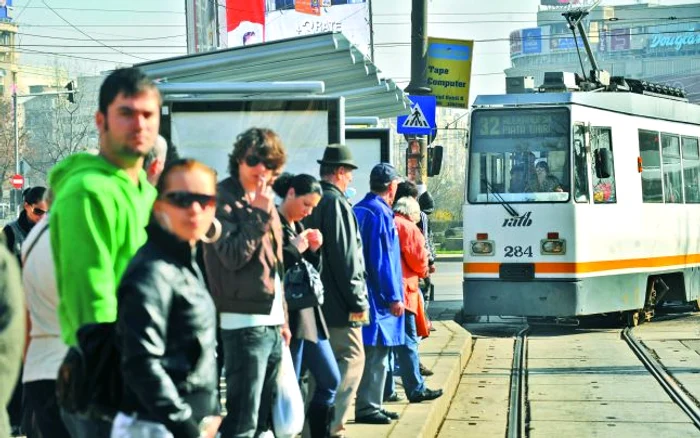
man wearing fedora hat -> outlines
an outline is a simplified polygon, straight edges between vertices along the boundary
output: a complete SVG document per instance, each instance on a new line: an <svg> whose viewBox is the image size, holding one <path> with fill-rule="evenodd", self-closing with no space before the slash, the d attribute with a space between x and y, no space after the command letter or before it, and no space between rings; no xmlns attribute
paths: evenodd
<svg viewBox="0 0 700 438"><path fill-rule="evenodd" d="M347 146L333 143L326 148L322 159L317 161L320 165L321 184L323 189L323 197L311 216L306 219L306 226L319 229L324 237L324 244L321 248L321 277L325 291L325 297L322 309L329 329L330 341L341 375L341 382L337 390L335 412L331 427L331 435L335 437L342 436L349 412L362 376L365 361L361 327L366 322L368 305L365 281L365 266L360 235L357 221L350 204L344 194L352 180L352 173L357 167Z"/></svg>

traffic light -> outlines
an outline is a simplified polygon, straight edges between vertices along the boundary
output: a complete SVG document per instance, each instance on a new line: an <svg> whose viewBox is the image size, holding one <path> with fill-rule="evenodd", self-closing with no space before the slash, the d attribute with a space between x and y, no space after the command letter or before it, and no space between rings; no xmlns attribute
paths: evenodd
<svg viewBox="0 0 700 438"><path fill-rule="evenodd" d="M77 88L74 81L70 81L64 88L68 91L67 98L69 102L74 104L75 102L75 95L77 92Z"/></svg>
<svg viewBox="0 0 700 438"><path fill-rule="evenodd" d="M434 145L436 146L429 147L427 151L428 155L427 160L427 176L430 177L439 175L442 166L443 152L443 147L438 145Z"/></svg>

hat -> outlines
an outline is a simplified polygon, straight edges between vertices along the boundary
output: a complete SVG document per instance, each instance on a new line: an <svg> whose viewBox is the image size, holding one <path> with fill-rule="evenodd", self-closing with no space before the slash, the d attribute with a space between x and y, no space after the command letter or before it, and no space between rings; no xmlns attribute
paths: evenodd
<svg viewBox="0 0 700 438"><path fill-rule="evenodd" d="M354 163L351 151L346 145L340 144L331 144L325 148L322 160L317 160L318 164L336 165L340 165L354 169L358 168L356 164Z"/></svg>
<svg viewBox="0 0 700 438"><path fill-rule="evenodd" d="M427 214L432 214L435 208L434 200L430 193L427 191L419 196L418 201L420 207L423 212Z"/></svg>
<svg viewBox="0 0 700 438"><path fill-rule="evenodd" d="M395 180L401 179L395 168L389 163L379 163L372 168L370 175L370 184L376 183L381 184L388 184Z"/></svg>

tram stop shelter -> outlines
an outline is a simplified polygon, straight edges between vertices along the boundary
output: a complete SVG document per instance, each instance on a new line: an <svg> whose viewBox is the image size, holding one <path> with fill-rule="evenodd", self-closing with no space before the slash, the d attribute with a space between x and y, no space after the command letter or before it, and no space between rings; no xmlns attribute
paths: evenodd
<svg viewBox="0 0 700 438"><path fill-rule="evenodd" d="M345 97L345 117L366 117L391 118L410 113L410 102L404 92L390 79L383 77L377 67L341 33L330 32L252 45L170 58L136 65L154 80L167 84L198 84L233 83L251 85L228 95L233 98L261 97L271 95L264 85L255 89L255 83L273 83L321 81L322 85L316 90L319 95L331 97ZM298 95L303 93L291 91L287 95ZM200 94L209 94L206 90Z"/></svg>

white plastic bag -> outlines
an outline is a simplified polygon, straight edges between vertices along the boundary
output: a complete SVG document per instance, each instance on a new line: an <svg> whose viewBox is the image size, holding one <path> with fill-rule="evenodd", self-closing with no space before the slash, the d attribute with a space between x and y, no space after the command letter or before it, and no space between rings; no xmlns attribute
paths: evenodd
<svg viewBox="0 0 700 438"><path fill-rule="evenodd" d="M296 376L290 350L285 344L282 348L282 357L277 382L277 393L272 406L273 423L274 433L276 438L292 438L301 433L303 429L305 417L304 412L304 404Z"/></svg>

